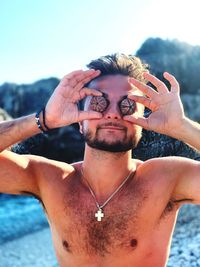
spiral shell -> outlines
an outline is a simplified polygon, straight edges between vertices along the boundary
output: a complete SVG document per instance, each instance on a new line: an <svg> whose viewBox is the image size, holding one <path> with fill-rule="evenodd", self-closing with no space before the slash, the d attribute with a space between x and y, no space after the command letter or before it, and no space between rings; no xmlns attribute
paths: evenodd
<svg viewBox="0 0 200 267"><path fill-rule="evenodd" d="M130 115L134 113L136 108L136 104L135 101L130 99L126 97L127 98L125 98L119 103L119 107L121 112L123 116L126 115Z"/></svg>
<svg viewBox="0 0 200 267"><path fill-rule="evenodd" d="M101 112L101 113L105 111L107 108L109 104L107 99L103 96L93 96L90 103L90 106L93 111Z"/></svg>

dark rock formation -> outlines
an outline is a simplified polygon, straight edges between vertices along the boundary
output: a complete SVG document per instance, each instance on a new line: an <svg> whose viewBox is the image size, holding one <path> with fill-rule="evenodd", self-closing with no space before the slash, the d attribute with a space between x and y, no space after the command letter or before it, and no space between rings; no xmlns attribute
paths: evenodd
<svg viewBox="0 0 200 267"><path fill-rule="evenodd" d="M150 65L150 71L158 77L158 78L163 79L162 75L164 71L167 71L174 75L175 75L181 86L181 92L184 93L196 94L200 94L200 77L198 74L200 67L200 46L193 46L186 43L175 40L163 40L159 38L148 38L142 45L140 49L137 51L136 55L140 57L145 62Z"/></svg>
<svg viewBox="0 0 200 267"><path fill-rule="evenodd" d="M59 160L70 163L72 162L81 160L83 155L84 147L84 143L81 135L78 130L78 124L72 125L51 131L48 135L39 134L21 142L21 143L14 145L12 148L13 151L20 154L31 154L40 155L49 158Z"/></svg>
<svg viewBox="0 0 200 267"><path fill-rule="evenodd" d="M34 112L44 106L46 102L49 98L53 91L60 81L56 78L50 78L48 79L41 80L31 84L23 84L21 85L6 83L0 86L0 107L7 111L14 118L30 114Z"/></svg>

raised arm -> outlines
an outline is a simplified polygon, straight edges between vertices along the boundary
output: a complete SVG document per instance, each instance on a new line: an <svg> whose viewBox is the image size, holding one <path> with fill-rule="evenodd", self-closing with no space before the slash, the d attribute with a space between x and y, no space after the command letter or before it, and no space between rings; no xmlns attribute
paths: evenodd
<svg viewBox="0 0 200 267"><path fill-rule="evenodd" d="M6 150L10 146L24 139L34 135L40 132L35 119L35 114L34 114L17 119L0 123L0 193L18 194L23 191L27 191L35 193L38 193L37 174L37 169L41 166L38 160L33 157L26 155L18 155ZM77 103L80 100L89 95L102 95L99 91L83 87L85 84L99 75L99 71L91 70L86 71L81 70L75 71L65 76L61 81L50 98L46 106L46 123L50 129L64 126L87 119L101 118L101 114L93 111L87 112L78 110ZM44 127L42 114L39 115L40 122L44 129Z"/></svg>
<svg viewBox="0 0 200 267"><path fill-rule="evenodd" d="M130 98L142 104L151 110L152 112L148 118L140 117L135 117L134 114L130 116L125 116L124 119L137 124L148 130L152 130L178 139L186 143L200 151L200 124L189 119L185 116L179 93L179 84L173 76L167 73L164 73L164 77L168 80L171 85L170 91L164 83L151 74L145 73L145 78L151 82L157 89L157 92L150 87L134 79L130 79L130 83L131 83L143 92L144 96L129 95ZM200 204L200 162L191 159L178 157L171 157L164 159L166 169L168 170L170 177L173 177L175 186L172 197L182 203L191 203Z"/></svg>

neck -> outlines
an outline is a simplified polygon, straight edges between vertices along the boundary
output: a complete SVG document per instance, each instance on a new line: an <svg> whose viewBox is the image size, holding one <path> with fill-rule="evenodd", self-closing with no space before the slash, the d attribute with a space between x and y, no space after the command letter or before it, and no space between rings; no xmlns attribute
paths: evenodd
<svg viewBox="0 0 200 267"><path fill-rule="evenodd" d="M114 153L99 150L91 148L86 145L84 159L82 167L83 169L84 177L87 181L91 187L95 194L98 200L104 199L110 195L121 183L125 179L132 169L135 170L136 168L134 161L131 158L131 150L126 152Z"/></svg>

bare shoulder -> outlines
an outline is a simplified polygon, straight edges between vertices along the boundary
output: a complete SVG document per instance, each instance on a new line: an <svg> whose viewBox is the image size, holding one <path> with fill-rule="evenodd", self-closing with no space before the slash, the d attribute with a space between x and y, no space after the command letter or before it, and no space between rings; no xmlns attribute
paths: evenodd
<svg viewBox="0 0 200 267"><path fill-rule="evenodd" d="M149 170L157 172L162 171L162 173L170 174L174 176L176 174L180 174L180 172L183 172L185 168L190 166L190 167L200 164L200 162L195 160L184 157L174 156L169 156L167 157L153 158L146 161L139 165L139 169L142 168L142 170Z"/></svg>
<svg viewBox="0 0 200 267"><path fill-rule="evenodd" d="M23 160L28 162L29 166L31 166L31 169L34 174L35 179L36 179L39 186L40 187L46 186L48 182L49 183L53 181L55 182L57 178L65 179L66 177L74 171L74 167L70 164L62 161L59 161L47 158L42 156L27 154L20 155L16 155L16 154L11 152L13 157L20 157L20 162L23 158Z"/></svg>
<svg viewBox="0 0 200 267"><path fill-rule="evenodd" d="M65 162L58 161L46 158L42 156L27 154L18 154L13 152L9 150L5 150L0 153L0 159L5 161L6 160L10 162L14 162L17 165L27 167L25 166L30 165L36 169L40 170L39 169L47 167L47 168L62 169L66 171L71 171L73 167L69 164Z"/></svg>
<svg viewBox="0 0 200 267"><path fill-rule="evenodd" d="M0 153L0 193L17 194L21 194L25 192L33 193L36 195L40 196L40 194L48 191L48 188L53 187L57 184L63 185L63 181L71 175L75 175L76 171L74 166L67 163L46 158L41 156L25 154L21 155L8 150L5 150Z"/></svg>
<svg viewBox="0 0 200 267"><path fill-rule="evenodd" d="M24 157L28 158L31 163L36 171L41 174L49 173L53 174L51 176L54 174L60 173L60 174L62 173L66 175L74 171L74 166L66 162L60 161L55 160L47 158L42 156L32 155L24 155Z"/></svg>
<svg viewBox="0 0 200 267"><path fill-rule="evenodd" d="M188 158L184 157L176 156L170 156L166 157L154 158L146 161L147 164L151 164L163 167L163 165L166 165L168 169L171 165L172 168L180 166L186 164L194 164L199 163L199 162L193 159Z"/></svg>

